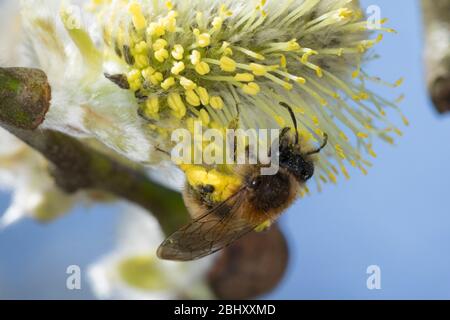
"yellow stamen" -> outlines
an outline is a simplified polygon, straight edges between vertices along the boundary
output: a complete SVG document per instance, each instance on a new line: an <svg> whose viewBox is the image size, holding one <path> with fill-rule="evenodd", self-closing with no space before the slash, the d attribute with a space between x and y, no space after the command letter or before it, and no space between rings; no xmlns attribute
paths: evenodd
<svg viewBox="0 0 450 320"><path fill-rule="evenodd" d="M187 90L185 93L186 97L186 101L191 105L196 107L200 105L200 99L196 93L195 94L194 90Z"/></svg>
<svg viewBox="0 0 450 320"><path fill-rule="evenodd" d="M180 61L178 62L174 62L174 64L172 68L171 69L171 73L178 75L185 70L185 66L184 62Z"/></svg>
<svg viewBox="0 0 450 320"><path fill-rule="evenodd" d="M249 73L237 73L234 78L236 81L243 82L250 82L254 81L254 75Z"/></svg>
<svg viewBox="0 0 450 320"><path fill-rule="evenodd" d="M223 71L228 72L234 72L236 69L236 62L232 59L228 57L224 56L220 59L220 67Z"/></svg>
<svg viewBox="0 0 450 320"><path fill-rule="evenodd" d="M260 88L258 84L254 82L250 82L252 83L247 84L242 87L243 92L250 95L256 95L260 92Z"/></svg>
<svg viewBox="0 0 450 320"><path fill-rule="evenodd" d="M161 87L165 90L167 90L171 87L175 85L175 79L172 77L170 77L166 79L161 83Z"/></svg>
<svg viewBox="0 0 450 320"><path fill-rule="evenodd" d="M140 4L136 2L132 2L129 6L129 11L131 14L133 23L137 31L138 30L139 31L144 29L147 23L147 22L142 12L142 9Z"/></svg>
<svg viewBox="0 0 450 320"><path fill-rule="evenodd" d="M209 73L210 73L210 69L209 64L203 61L199 63L195 66L195 68L196 72L201 75L205 75Z"/></svg>
<svg viewBox="0 0 450 320"><path fill-rule="evenodd" d="M210 100L208 92L204 87L197 87L197 92L200 98L202 104L205 105L205 106L209 104Z"/></svg>
<svg viewBox="0 0 450 320"><path fill-rule="evenodd" d="M214 96L210 98L210 103L211 107L217 110L221 110L223 108L224 104L224 103L221 97L219 96Z"/></svg>
<svg viewBox="0 0 450 320"><path fill-rule="evenodd" d="M184 49L182 45L177 44L177 45L174 46L174 48L171 53L173 58L177 60L182 60L183 58L184 53Z"/></svg>

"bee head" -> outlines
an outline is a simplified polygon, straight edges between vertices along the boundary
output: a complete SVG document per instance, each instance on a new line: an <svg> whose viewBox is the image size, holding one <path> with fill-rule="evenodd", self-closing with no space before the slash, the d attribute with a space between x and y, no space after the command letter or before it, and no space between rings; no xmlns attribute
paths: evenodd
<svg viewBox="0 0 450 320"><path fill-rule="evenodd" d="M289 147L280 150L280 166L285 169L295 177L297 181L303 183L309 180L313 176L314 172L314 165L311 159L307 155L302 153L299 149L294 146Z"/></svg>

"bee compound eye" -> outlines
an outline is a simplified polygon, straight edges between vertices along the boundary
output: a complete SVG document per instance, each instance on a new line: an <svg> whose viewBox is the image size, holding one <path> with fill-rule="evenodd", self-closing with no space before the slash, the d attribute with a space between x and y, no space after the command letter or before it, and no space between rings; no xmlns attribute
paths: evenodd
<svg viewBox="0 0 450 320"><path fill-rule="evenodd" d="M261 181L260 177L258 177L254 178L251 182L250 185L252 188L256 188L260 185Z"/></svg>

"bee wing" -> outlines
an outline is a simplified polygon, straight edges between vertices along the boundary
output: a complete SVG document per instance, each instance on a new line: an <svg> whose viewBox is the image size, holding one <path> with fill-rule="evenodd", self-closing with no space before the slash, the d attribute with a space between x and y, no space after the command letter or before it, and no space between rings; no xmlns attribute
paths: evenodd
<svg viewBox="0 0 450 320"><path fill-rule="evenodd" d="M245 197L245 191L242 189L237 193L218 205L201 217L184 226L177 231L165 240L160 246L157 253L160 258L169 260L186 261L195 260L219 251L247 233L255 229L257 225L253 225L246 220L235 216Z"/></svg>

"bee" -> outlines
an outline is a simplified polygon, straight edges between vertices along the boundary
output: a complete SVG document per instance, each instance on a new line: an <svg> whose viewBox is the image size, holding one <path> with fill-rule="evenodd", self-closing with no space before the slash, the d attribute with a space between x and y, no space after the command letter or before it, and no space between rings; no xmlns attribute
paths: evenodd
<svg viewBox="0 0 450 320"><path fill-rule="evenodd" d="M308 151L299 141L298 126L294 113L291 107L285 103L280 104L289 111L295 130L295 135L293 138L289 127L282 129L279 138L279 171L273 175L261 175L261 165L237 165L236 171L242 178L242 186L224 201L215 204L207 200L210 193L214 191L213 186L204 186L199 191L188 184L183 193L184 200L193 220L168 237L159 247L157 253L160 258L169 260L186 261L195 260L219 251L244 235L256 229L267 222L274 222L295 200L301 188L314 174L314 156L327 146L328 136L324 133L324 141L318 149Z"/></svg>

